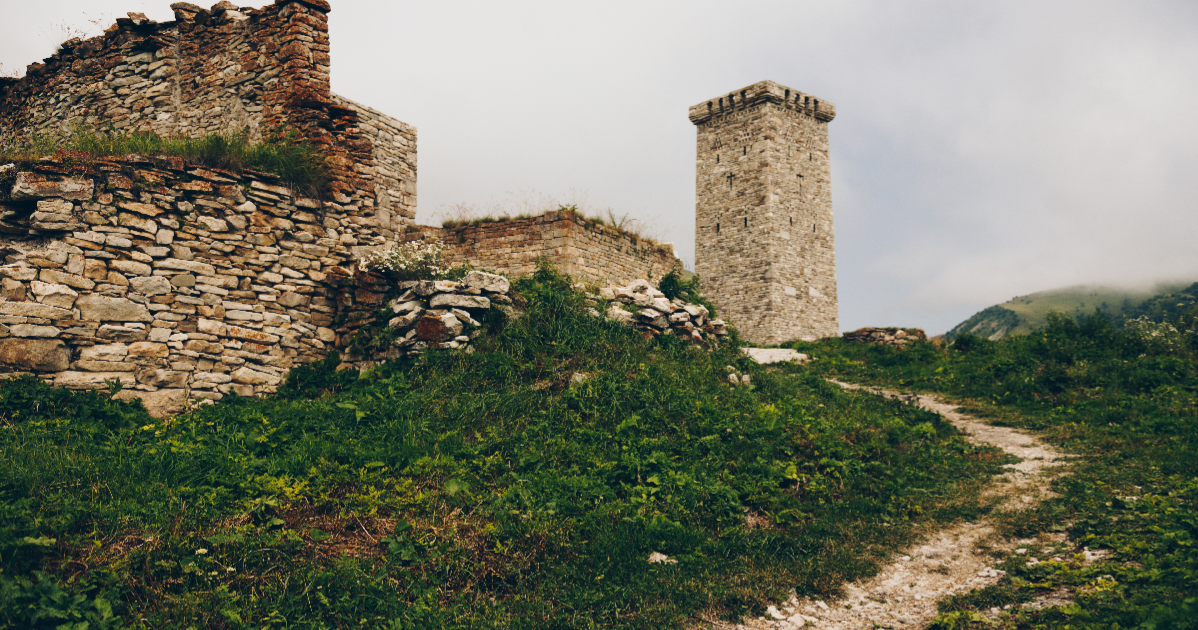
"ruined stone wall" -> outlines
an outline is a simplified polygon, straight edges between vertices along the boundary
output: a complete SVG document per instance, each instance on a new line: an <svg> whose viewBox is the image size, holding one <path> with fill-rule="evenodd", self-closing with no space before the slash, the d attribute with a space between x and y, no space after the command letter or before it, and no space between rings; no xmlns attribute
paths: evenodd
<svg viewBox="0 0 1198 630"><path fill-rule="evenodd" d="M453 264L468 263L477 268L502 272L514 277L531 273L536 269L537 260L543 257L551 260L558 270L572 275L576 280L597 283L603 286L627 284L637 279L659 278L681 264L670 249L646 240L588 220L576 213L565 211L552 211L533 218L506 220L447 229L423 227L408 236L407 240L437 238L444 242L446 258Z"/></svg>
<svg viewBox="0 0 1198 630"><path fill-rule="evenodd" d="M760 343L776 343L793 339L812 339L839 334L827 124L836 116L834 105L767 80L690 108L690 118L697 127L696 271L704 280L705 292L723 315L748 340Z"/></svg>
<svg viewBox="0 0 1198 630"><path fill-rule="evenodd" d="M361 218L359 225L389 239L399 227L415 223L416 129L331 93L327 0L279 0L263 9L242 8L224 1L207 10L189 3L171 4L177 20L160 24L135 13L120 20L101 37L66 42L60 51L42 63L31 64L22 80L0 80L0 146L22 142L34 134L63 136L76 126L94 129L147 130L163 135L197 136L247 128L254 137L293 129L329 154L334 176L333 199L343 212Z"/></svg>
<svg viewBox="0 0 1198 630"><path fill-rule="evenodd" d="M245 396L271 390L292 366L324 357L339 341L334 324L352 268L349 241L332 237L347 216L336 214L334 205L294 196L271 176L252 172L237 174L188 166L178 159L105 159L88 166L91 176L64 176L69 165L46 159L29 171L0 167L0 181L11 199L0 201L0 326L0 373L33 373L59 386L78 388L104 387L106 380L122 383L122 396L140 396L158 414L180 410L190 401L221 398L230 388Z"/></svg>
<svg viewBox="0 0 1198 630"><path fill-rule="evenodd" d="M372 166L354 165L363 175L372 177L377 193L377 219L386 236L393 237L394 233L415 225L416 205L416 175L417 161L415 128L375 110L333 93L333 102L339 106L353 111L362 135L372 140Z"/></svg>

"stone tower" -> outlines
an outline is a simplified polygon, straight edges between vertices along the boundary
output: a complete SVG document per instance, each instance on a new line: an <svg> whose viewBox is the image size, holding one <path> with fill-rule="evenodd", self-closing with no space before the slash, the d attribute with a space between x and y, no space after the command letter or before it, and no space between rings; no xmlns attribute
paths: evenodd
<svg viewBox="0 0 1198 630"><path fill-rule="evenodd" d="M835 105L768 80L690 107L689 118L697 127L696 272L701 275L705 294L715 303L720 316L736 327L747 341L766 344L839 335L839 328L827 125L835 116Z"/></svg>

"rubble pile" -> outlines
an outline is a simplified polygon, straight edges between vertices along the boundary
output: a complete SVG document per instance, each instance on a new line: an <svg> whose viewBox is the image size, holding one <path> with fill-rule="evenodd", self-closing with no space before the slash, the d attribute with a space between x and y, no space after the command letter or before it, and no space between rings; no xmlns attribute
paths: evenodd
<svg viewBox="0 0 1198 630"><path fill-rule="evenodd" d="M670 300L660 291L652 286L647 280L639 279L624 287L599 288L598 299L609 303L603 316L633 326L647 338L663 335L675 335L696 343L711 343L728 335L727 324L721 319L711 319L707 307L688 303L678 299ZM597 311L591 310L594 315L599 316Z"/></svg>
<svg viewBox="0 0 1198 630"><path fill-rule="evenodd" d="M915 341L927 341L925 330L914 328L879 328L867 327L843 334L843 339L850 342L889 345L901 348Z"/></svg>
<svg viewBox="0 0 1198 630"><path fill-rule="evenodd" d="M391 346L405 355L417 355L429 348L462 349L467 352L474 352L469 342L481 332L481 325L477 318L494 304L510 304L512 300L506 295L510 290L510 281L503 276L471 270L461 282L443 281L408 281L396 283L402 295L387 304L395 315L387 324L399 334Z"/></svg>

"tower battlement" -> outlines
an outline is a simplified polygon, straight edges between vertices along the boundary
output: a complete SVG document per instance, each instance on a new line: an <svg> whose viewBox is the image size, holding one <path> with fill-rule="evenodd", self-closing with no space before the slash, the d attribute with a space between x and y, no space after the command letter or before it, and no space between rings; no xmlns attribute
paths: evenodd
<svg viewBox="0 0 1198 630"><path fill-rule="evenodd" d="M838 335L839 331L827 123L836 117L833 103L766 80L690 107L689 118L697 126L696 197L696 272L704 278L704 289L720 311L750 342L771 343Z"/></svg>
<svg viewBox="0 0 1198 630"><path fill-rule="evenodd" d="M689 111L689 118L694 124L699 125L722 116L747 109L763 103L771 103L815 118L824 122L829 122L835 118L836 109L833 103L787 87L772 81L762 81L741 89L730 92L723 96L712 99L691 107Z"/></svg>

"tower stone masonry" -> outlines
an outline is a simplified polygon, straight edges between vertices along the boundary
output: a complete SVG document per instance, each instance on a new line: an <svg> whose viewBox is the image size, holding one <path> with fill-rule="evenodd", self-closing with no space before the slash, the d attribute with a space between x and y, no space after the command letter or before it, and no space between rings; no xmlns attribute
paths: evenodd
<svg viewBox="0 0 1198 630"><path fill-rule="evenodd" d="M723 317L738 329L742 337L755 343L772 344L798 339L810 340L839 334L838 309L827 124L836 116L833 104L767 80L690 107L689 118L697 127L696 255L695 270L702 278L704 290Z"/></svg>

